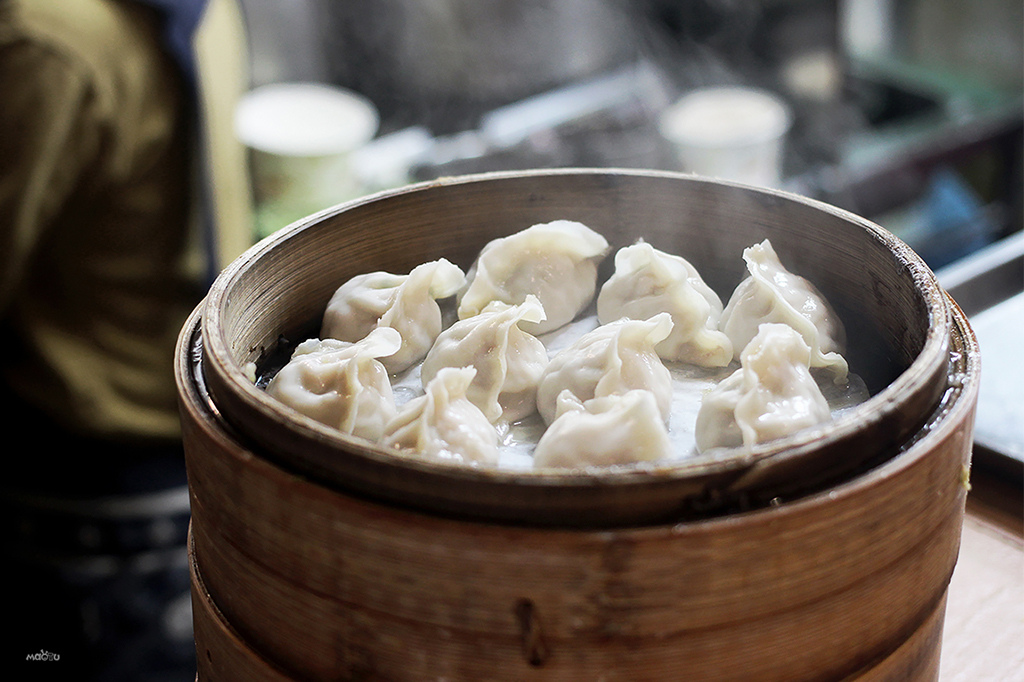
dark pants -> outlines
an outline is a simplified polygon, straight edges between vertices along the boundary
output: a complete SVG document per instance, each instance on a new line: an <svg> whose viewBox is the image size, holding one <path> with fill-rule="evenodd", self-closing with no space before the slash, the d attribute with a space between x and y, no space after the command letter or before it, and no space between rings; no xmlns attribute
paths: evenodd
<svg viewBox="0 0 1024 682"><path fill-rule="evenodd" d="M5 640L4 670L19 665L25 673L17 679L140 680L147 682L194 681L196 674L186 545L189 512L184 463L180 444L157 446L118 446L66 438L52 433L14 454L12 468L0 483L0 510L6 522L1 556L8 576L5 614L15 632Z"/></svg>

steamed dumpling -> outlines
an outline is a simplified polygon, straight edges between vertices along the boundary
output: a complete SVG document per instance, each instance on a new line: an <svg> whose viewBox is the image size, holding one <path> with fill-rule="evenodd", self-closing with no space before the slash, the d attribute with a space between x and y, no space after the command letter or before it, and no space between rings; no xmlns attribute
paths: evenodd
<svg viewBox="0 0 1024 682"><path fill-rule="evenodd" d="M455 368L447 367L440 370L427 386L425 394L407 402L386 427L383 441L384 445L394 447L419 457L451 461L467 464L497 464L499 456L497 431L481 410L468 399L466 393L476 372L473 367Z"/></svg>
<svg viewBox="0 0 1024 682"><path fill-rule="evenodd" d="M830 408L820 389L810 373L811 350L799 333L790 326L782 324L762 324L756 336L741 352L741 367L705 395L697 415L695 436L698 450L703 451L713 447L747 447L789 435L805 428L831 420Z"/></svg>
<svg viewBox="0 0 1024 682"><path fill-rule="evenodd" d="M669 335L673 324L669 313L660 313L647 320L632 320L625 318L600 326L584 335L555 355L550 361L538 386L537 401L538 410L547 424L555 420L558 396L566 389L581 402L597 397L624 393L633 389L646 389L653 392L660 412L667 425L669 419L672 395L672 376L655 350L655 346Z"/></svg>
<svg viewBox="0 0 1024 682"><path fill-rule="evenodd" d="M401 347L401 337L396 330L384 327L376 329L359 342L351 343L330 339L311 339L297 346L289 361L269 382L266 391L278 400L300 413L345 433L375 441L383 435L385 425L395 416L396 407L388 372L378 359L394 353Z"/></svg>
<svg viewBox="0 0 1024 682"><path fill-rule="evenodd" d="M520 305L530 293L539 299L546 313L544 321L523 324L523 329L537 336L563 326L573 320L593 299L597 286L597 265L610 248L604 237L581 223L567 220L558 220L548 223L537 224L507 237L492 240L482 250L468 274L468 287L459 295L458 318L465 319L480 313L495 300L511 305Z"/></svg>
<svg viewBox="0 0 1024 682"><path fill-rule="evenodd" d="M638 389L581 402L568 390L563 391L558 400L557 416L541 437L534 452L534 468L607 466L665 459L671 455L671 442L654 394L647 390Z"/></svg>
<svg viewBox="0 0 1024 682"><path fill-rule="evenodd" d="M656 349L663 360L684 362L706 367L725 367L733 358L733 346L729 337L717 328L723 308L720 298L703 280L694 266L681 257L660 251L642 241L617 251L615 258L615 272L601 288L597 301L597 315L600 323L607 323L623 317L647 319L660 312L667 312L672 316L673 326L671 334L657 345Z"/></svg>
<svg viewBox="0 0 1024 682"><path fill-rule="evenodd" d="M848 366L844 357L845 331L841 322L822 295L809 281L785 270L768 239L744 250L743 255L749 274L736 288L724 310L720 322L720 329L731 339L737 359L741 350L753 339L762 323L780 323L789 325L799 332L811 350L810 367L829 367L835 372L837 381L847 377Z"/></svg>
<svg viewBox="0 0 1024 682"><path fill-rule="evenodd" d="M324 315L321 333L322 337L354 342L364 337L376 327L392 327L401 334L402 345L399 351L383 360L389 372L396 373L403 371L424 358L442 329L442 313L436 300L452 296L465 284L465 274L457 266L443 258L416 266L408 275L374 272L356 276L340 286L329 301Z"/></svg>
<svg viewBox="0 0 1024 682"><path fill-rule="evenodd" d="M477 315L457 322L441 333L424 360L421 369L421 379L425 387L445 367L473 366L477 370L466 396L480 408L492 423L500 422L509 423L519 420L535 411L537 385L548 362L547 350L542 342L519 327L523 323L536 323L545 319L544 309L535 296L529 295L522 305L514 306L496 302Z"/></svg>

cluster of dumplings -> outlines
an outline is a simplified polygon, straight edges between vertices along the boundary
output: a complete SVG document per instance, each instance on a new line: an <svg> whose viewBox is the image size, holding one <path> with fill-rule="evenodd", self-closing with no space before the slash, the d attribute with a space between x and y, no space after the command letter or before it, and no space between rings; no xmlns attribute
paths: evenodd
<svg viewBox="0 0 1024 682"><path fill-rule="evenodd" d="M534 469L601 467L673 459L672 424L673 375L668 366L735 369L702 395L693 428L697 453L719 448L748 448L833 419L830 407L810 369L822 367L839 385L848 379L843 326L812 283L787 271L767 240L743 250L748 273L725 306L689 261L639 240L614 254L614 274L599 287L598 267L611 250L606 238L579 222L557 219L487 243L467 273L445 259L424 263L405 275L377 272L357 276L339 286L325 309L320 337L300 343L287 363L267 384L268 393L298 412L341 431L411 456L479 465L498 465L503 441L511 425L529 418L543 422L531 454ZM590 328L555 351L543 341L595 308L597 316ZM417 374L418 393L400 405L396 397L396 379Z"/></svg>

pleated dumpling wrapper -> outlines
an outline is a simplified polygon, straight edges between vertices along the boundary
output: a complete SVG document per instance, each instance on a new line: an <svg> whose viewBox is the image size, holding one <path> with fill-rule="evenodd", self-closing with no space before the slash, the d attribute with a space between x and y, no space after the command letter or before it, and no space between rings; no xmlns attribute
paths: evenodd
<svg viewBox="0 0 1024 682"><path fill-rule="evenodd" d="M667 425L670 415L673 385L671 374L655 350L656 345L670 334L673 324L669 313L660 313L647 320L632 320L625 318L600 326L585 334L555 355L548 364L538 386L537 401L538 410L546 423L551 424L556 416L558 396L566 389L581 402L597 397L624 393L633 389L648 389L654 394L659 411Z"/></svg>
<svg viewBox="0 0 1024 682"><path fill-rule="evenodd" d="M671 334L657 345L656 349L664 361L681 362L706 367L724 367L733 360L733 347L730 338L717 328L724 307L720 298L704 281L694 266L682 257L658 250L648 243L641 241L621 249L615 254L615 272L601 287L597 300L597 315L600 323L607 323L623 317L647 319L660 312L667 312L672 316L673 326Z"/></svg>
<svg viewBox="0 0 1024 682"><path fill-rule="evenodd" d="M453 368L441 368L426 387L425 394L406 403L385 429L383 444L398 449L416 457L455 462L470 465L497 465L499 458L499 445L498 432L480 409L469 400L466 394L476 372L473 367Z"/></svg>
<svg viewBox="0 0 1024 682"><path fill-rule="evenodd" d="M540 340L520 328L521 323L535 323L544 320L544 308L535 296L529 294L523 304L515 306L495 301L478 315L457 322L440 334L421 365L421 381L425 387L443 367L472 366L478 371L467 391L468 398L481 409L492 423L512 423L535 412L537 385L548 362L548 352Z"/></svg>
<svg viewBox="0 0 1024 682"><path fill-rule="evenodd" d="M581 402L567 389L559 395L556 417L542 435L534 451L534 468L575 468L604 467L662 460L671 457L671 445L667 429L653 393L642 388Z"/></svg>
<svg viewBox="0 0 1024 682"><path fill-rule="evenodd" d="M745 249L743 255L749 275L735 289L722 314L719 327L732 341L736 358L758 332L762 323L779 323L788 325L798 331L811 350L810 367L828 367L833 371L837 382L845 381L848 371L848 364L842 354L845 350L845 330L841 321L829 304L813 284L806 279L790 272L782 265L768 239Z"/></svg>
<svg viewBox="0 0 1024 682"><path fill-rule="evenodd" d="M695 431L697 449L702 452L715 448L751 447L755 445L790 435L806 428L830 421L832 417L829 405L810 372L811 350L799 333L787 324L761 324L757 334L741 353L741 367L704 395L696 420Z"/></svg>
<svg viewBox="0 0 1024 682"><path fill-rule="evenodd" d="M468 285L458 298L458 318L465 319L482 312L493 300L516 306L523 303L528 295L536 296L544 308L545 320L522 324L524 331L538 335L557 329L572 321L593 300L597 287L597 267L609 250L609 244L603 236L579 222L567 220L557 220L552 222L537 224L509 236L493 240L485 245L467 274Z"/></svg>
<svg viewBox="0 0 1024 682"><path fill-rule="evenodd" d="M352 343L329 339L310 339L297 346L290 359L267 385L267 393L301 414L351 435L376 442L383 436L385 426L396 415L396 405L388 372L378 359L396 353L401 346L400 332L388 327L382 327L374 330L360 341Z"/></svg>
<svg viewBox="0 0 1024 682"><path fill-rule="evenodd" d="M416 266L408 275L374 272L355 276L340 286L329 301L322 322L321 337L353 342L360 340L376 327L391 327L401 333L402 345L398 352L382 360L389 373L402 372L423 359L442 330L443 320L438 300L454 296L465 283L465 274L459 267L443 258Z"/></svg>

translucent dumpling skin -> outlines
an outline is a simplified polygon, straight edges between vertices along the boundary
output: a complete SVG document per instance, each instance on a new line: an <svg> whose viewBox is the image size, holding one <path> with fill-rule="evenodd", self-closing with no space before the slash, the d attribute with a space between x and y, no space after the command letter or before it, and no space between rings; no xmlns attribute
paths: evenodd
<svg viewBox="0 0 1024 682"><path fill-rule="evenodd" d="M400 333L403 345L397 352L382 361L391 374L401 372L423 359L443 328L442 314L437 300L455 295L465 282L465 276L461 269L444 258L419 265L406 275L377 272L356 276L340 286L329 301L323 318L321 337L353 342L360 340L376 327L391 327Z"/></svg>
<svg viewBox="0 0 1024 682"><path fill-rule="evenodd" d="M626 318L600 326L584 335L554 356L549 363L538 386L537 403L538 410L545 421L549 424L555 419L558 397L566 389L581 402L597 397L624 393L633 389L646 389L652 392L665 422L669 421L672 393L672 375L655 350L655 345L668 336L673 326L669 313L660 313L649 320L631 320Z"/></svg>
<svg viewBox="0 0 1024 682"><path fill-rule="evenodd" d="M467 391L468 398L484 412L490 421L508 423L522 419L535 411L537 385L548 362L547 350L540 340L520 328L520 324L541 322L545 316L543 308L535 296L530 295L524 303L515 307L496 302L477 315L457 322L441 333L421 365L421 379L425 387L443 367L473 366L477 372Z"/></svg>
<svg viewBox="0 0 1024 682"><path fill-rule="evenodd" d="M534 455L534 468L581 468L620 465L666 459L671 455L671 443L654 394L649 391L637 389L622 394L597 398L581 403L568 390L560 397L558 415L539 440Z"/></svg>
<svg viewBox="0 0 1024 682"><path fill-rule="evenodd" d="M617 251L615 258L615 272L602 287L597 299L598 321L605 323L624 317L635 319L647 319L660 312L669 312L673 322L672 333L655 348L665 361L683 362L706 367L724 367L734 358L731 339L717 328L723 309L721 299L703 280L694 266L681 257L663 252L644 242L639 242Z"/></svg>
<svg viewBox="0 0 1024 682"><path fill-rule="evenodd" d="M841 322L823 296L809 281L786 270L768 240L744 250L743 255L749 275L737 286L723 312L719 327L732 341L736 358L758 332L759 326L764 323L779 323L788 325L799 332L811 350L810 366L815 367L828 367L834 371L837 381L844 379L849 371L844 357L845 331Z"/></svg>
<svg viewBox="0 0 1024 682"><path fill-rule="evenodd" d="M388 372L378 359L394 353L401 347L400 333L390 328L378 328L357 343L351 343L330 339L312 339L298 346L289 361L274 377L267 386L268 394L303 415L348 434L374 441L383 436L385 425L395 416L396 407Z"/></svg>
<svg viewBox="0 0 1024 682"><path fill-rule="evenodd" d="M811 349L796 330L785 324L763 324L756 335L741 353L741 367L704 396L696 421L696 445L700 452L716 447L748 447L793 434L803 429L832 420L828 403L810 372Z"/></svg>
<svg viewBox="0 0 1024 682"><path fill-rule="evenodd" d="M427 386L425 394L407 403L385 427L383 444L404 451L412 456L475 465L496 465L499 458L497 431L480 409L467 398L466 393L477 370L471 367L459 368L442 368Z"/></svg>
<svg viewBox="0 0 1024 682"><path fill-rule="evenodd" d="M573 320L594 298L597 286L597 266L610 248L605 238L581 223L566 219L532 226L512 235L489 242L482 250L467 276L469 285L458 297L458 318L465 319L481 312L494 301L516 306L523 303L528 295L534 295L541 303L547 315L543 321L522 325L525 331L537 335L559 328Z"/></svg>

